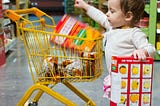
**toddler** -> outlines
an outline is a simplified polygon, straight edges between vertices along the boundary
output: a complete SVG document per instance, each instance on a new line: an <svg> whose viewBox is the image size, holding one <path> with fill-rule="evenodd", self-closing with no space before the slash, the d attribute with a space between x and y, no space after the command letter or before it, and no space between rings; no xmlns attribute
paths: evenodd
<svg viewBox="0 0 160 106"><path fill-rule="evenodd" d="M104 37L105 53L105 57L107 68L110 74L111 66L111 60L112 56L133 56L135 59L144 60L148 57L154 57L155 51L155 50L154 46L149 43L148 42L147 37L139 28L135 26L139 21L144 11L144 5L145 5L143 0L108 0L108 11L105 15L103 12L88 4L85 1L81 0L75 0L75 7L84 9L89 17L90 17L106 29L106 31L103 35ZM110 77L108 74L104 80L104 90L105 92L104 97L110 98Z"/></svg>

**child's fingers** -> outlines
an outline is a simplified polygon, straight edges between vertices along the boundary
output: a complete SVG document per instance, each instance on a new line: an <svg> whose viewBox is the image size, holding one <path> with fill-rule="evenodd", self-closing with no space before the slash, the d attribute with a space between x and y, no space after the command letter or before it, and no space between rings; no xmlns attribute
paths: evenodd
<svg viewBox="0 0 160 106"><path fill-rule="evenodd" d="M136 59L140 60L141 61L146 59L146 56L144 52L134 51L136 52L133 52L132 56Z"/></svg>
<svg viewBox="0 0 160 106"><path fill-rule="evenodd" d="M80 4L78 0L75 0L75 4L74 5L75 7L79 7L79 3Z"/></svg>
<svg viewBox="0 0 160 106"><path fill-rule="evenodd" d="M138 56L137 55L134 51L132 54L132 57L133 55L134 59L137 59Z"/></svg>
<svg viewBox="0 0 160 106"><path fill-rule="evenodd" d="M75 4L79 4L79 1L75 0Z"/></svg>

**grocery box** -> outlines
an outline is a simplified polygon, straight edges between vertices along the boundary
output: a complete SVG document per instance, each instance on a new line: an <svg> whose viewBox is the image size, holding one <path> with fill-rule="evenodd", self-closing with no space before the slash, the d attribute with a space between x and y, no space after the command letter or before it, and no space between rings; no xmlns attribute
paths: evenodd
<svg viewBox="0 0 160 106"><path fill-rule="evenodd" d="M84 23L77 19L76 17L68 15L69 14L64 14L64 15L60 20L57 25L54 31L56 33L64 35L65 36L59 36L51 35L50 40L51 43L55 44L60 45L65 48L68 48L81 51L85 50L86 51L92 51L95 45L95 44L94 40L93 42L89 41L97 38L101 36L102 36L100 32L99 31ZM83 40L84 38L88 40L85 41Z"/></svg>
<svg viewBox="0 0 160 106"><path fill-rule="evenodd" d="M152 98L152 89L153 63L153 58L148 57L145 61L141 61L133 58L134 57L118 57L114 56L112 57L111 74L111 93L110 106L151 106Z"/></svg>

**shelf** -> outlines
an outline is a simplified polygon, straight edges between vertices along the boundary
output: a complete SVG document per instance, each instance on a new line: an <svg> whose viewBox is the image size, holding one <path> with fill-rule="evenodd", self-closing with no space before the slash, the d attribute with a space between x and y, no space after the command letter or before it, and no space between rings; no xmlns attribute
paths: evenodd
<svg viewBox="0 0 160 106"><path fill-rule="evenodd" d="M20 5L26 4L26 2L24 1L20 1L19 4Z"/></svg>
<svg viewBox="0 0 160 106"><path fill-rule="evenodd" d="M23 9L28 8L28 0L16 0L16 9Z"/></svg>
<svg viewBox="0 0 160 106"><path fill-rule="evenodd" d="M2 22L2 27L4 27L10 24L11 23L10 19L6 18L4 18Z"/></svg>
<svg viewBox="0 0 160 106"><path fill-rule="evenodd" d="M150 0L149 5L149 28L148 26L149 30L149 34L148 35L149 41L155 48L156 46L157 32L157 26L156 28L157 24L157 0ZM157 52L154 58L154 60L160 60L160 57L158 53Z"/></svg>
<svg viewBox="0 0 160 106"><path fill-rule="evenodd" d="M147 4L145 6L145 11L148 15L150 12L150 6L151 5Z"/></svg>
<svg viewBox="0 0 160 106"><path fill-rule="evenodd" d="M160 8L159 9L158 7L157 12L160 13Z"/></svg>
<svg viewBox="0 0 160 106"><path fill-rule="evenodd" d="M105 6L108 7L108 1L106 1L102 3L104 7Z"/></svg>
<svg viewBox="0 0 160 106"><path fill-rule="evenodd" d="M160 50L157 50L157 52L160 56Z"/></svg>
<svg viewBox="0 0 160 106"><path fill-rule="evenodd" d="M7 53L9 49L10 50L16 43L16 38L12 38L14 39L7 39L7 44L5 44L5 53Z"/></svg>
<svg viewBox="0 0 160 106"><path fill-rule="evenodd" d="M10 0L2 0L2 4L9 3L10 3Z"/></svg>
<svg viewBox="0 0 160 106"><path fill-rule="evenodd" d="M157 34L160 34L160 29L157 29Z"/></svg>
<svg viewBox="0 0 160 106"><path fill-rule="evenodd" d="M149 29L147 28L141 28L141 29L148 37L149 33Z"/></svg>

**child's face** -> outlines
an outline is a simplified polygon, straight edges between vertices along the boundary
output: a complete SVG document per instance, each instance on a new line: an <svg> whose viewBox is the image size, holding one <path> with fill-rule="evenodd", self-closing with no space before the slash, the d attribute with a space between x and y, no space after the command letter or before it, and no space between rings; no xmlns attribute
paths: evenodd
<svg viewBox="0 0 160 106"><path fill-rule="evenodd" d="M122 27L120 26L125 26L126 25L125 16L121 9L120 4L120 0L108 0L108 12L106 14L110 23L110 24L113 28Z"/></svg>

